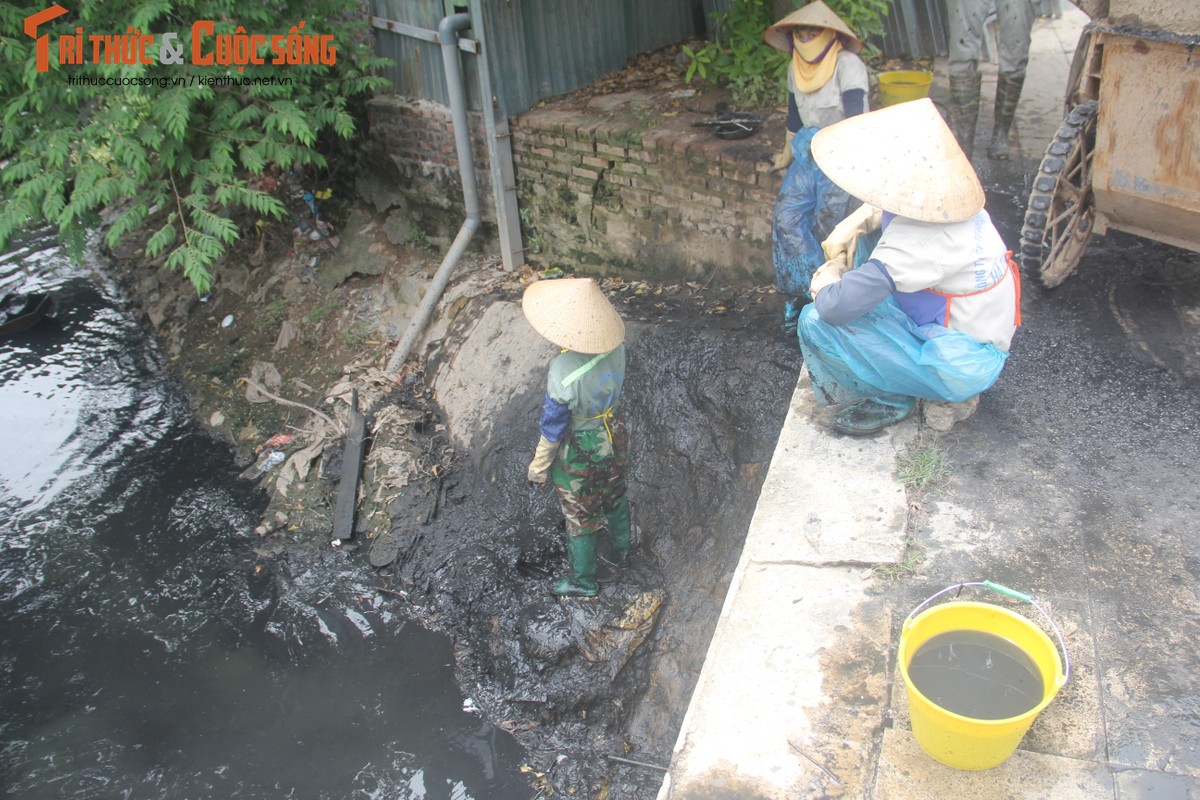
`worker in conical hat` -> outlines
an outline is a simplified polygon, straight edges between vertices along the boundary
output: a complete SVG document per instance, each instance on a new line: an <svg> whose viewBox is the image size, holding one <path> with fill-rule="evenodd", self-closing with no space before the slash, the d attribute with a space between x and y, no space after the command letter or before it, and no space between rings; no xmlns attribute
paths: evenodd
<svg viewBox="0 0 1200 800"><path fill-rule="evenodd" d="M786 170L774 208L772 231L772 251L777 291L784 296L783 330L794 332L801 306L811 300L807 289L813 273L824 261L819 243L858 203L823 174L811 158L809 143L817 130L868 110L868 71L860 56L862 42L842 19L820 0L814 0L765 29L763 41L791 57L787 72L788 111L784 147L773 163L773 171Z"/></svg>
<svg viewBox="0 0 1200 800"><path fill-rule="evenodd" d="M631 528L625 481L628 435L620 410L625 371L624 325L622 319L591 278L540 280L526 288L521 307L532 328L562 350L550 363L539 427L540 437L526 476L530 484L543 485L552 480L566 521L570 574L552 586L553 594L565 597L595 597L599 590L596 578L597 535L607 530L617 566L625 566L629 555Z"/></svg>
<svg viewBox="0 0 1200 800"><path fill-rule="evenodd" d="M871 434L908 417L922 399L926 424L943 431L973 413L978 394L993 384L1007 359L1010 343L1020 319L1019 271L984 207L984 193L973 168L931 100L923 99L892 106L835 124L819 132L812 142L813 157L834 182L866 202L822 243L828 261L815 273L810 288L816 300L800 315L799 342L819 402L846 406L834 415L834 427L845 434ZM858 253L862 235L881 228L882 234L869 253ZM862 256L867 258L857 269L849 266Z"/></svg>

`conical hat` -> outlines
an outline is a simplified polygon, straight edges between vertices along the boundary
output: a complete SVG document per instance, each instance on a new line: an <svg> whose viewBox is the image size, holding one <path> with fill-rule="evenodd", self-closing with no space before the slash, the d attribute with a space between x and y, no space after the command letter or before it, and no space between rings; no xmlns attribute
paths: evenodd
<svg viewBox="0 0 1200 800"><path fill-rule="evenodd" d="M932 101L923 97L843 120L817 131L811 142L812 155L817 164L832 181L858 199L899 216L927 222L953 222L971 218L984 207L984 192L974 169Z"/></svg>
<svg viewBox="0 0 1200 800"><path fill-rule="evenodd" d="M528 286L523 294L522 307L526 319L539 334L560 347L587 354L607 353L617 347L624 340L624 322L592 278L563 278L548 280L540 280Z"/></svg>
<svg viewBox="0 0 1200 800"><path fill-rule="evenodd" d="M812 26L832 29L843 36L843 48L855 54L862 52L863 44L847 25L821 0L814 0L766 29L763 36L765 42L772 47L786 53L790 53L792 48L792 28L798 26Z"/></svg>

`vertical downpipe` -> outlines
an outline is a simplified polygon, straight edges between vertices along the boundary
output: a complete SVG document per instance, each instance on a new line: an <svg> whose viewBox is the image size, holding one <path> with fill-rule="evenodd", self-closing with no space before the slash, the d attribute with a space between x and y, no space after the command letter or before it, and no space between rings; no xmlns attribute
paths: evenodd
<svg viewBox="0 0 1200 800"><path fill-rule="evenodd" d="M447 83L466 214L466 218L426 292L406 332L390 358L385 370L386 375L395 375L406 361L410 351L423 332L435 307L447 285L451 274L481 222L480 206L470 140L463 77L458 52L458 32L471 28L470 14L455 14L442 19L437 28Z"/></svg>

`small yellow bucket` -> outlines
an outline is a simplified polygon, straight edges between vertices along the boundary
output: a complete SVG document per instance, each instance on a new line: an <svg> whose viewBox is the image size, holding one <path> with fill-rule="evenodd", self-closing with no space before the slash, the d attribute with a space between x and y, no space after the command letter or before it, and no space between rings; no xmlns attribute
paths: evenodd
<svg viewBox="0 0 1200 800"><path fill-rule="evenodd" d="M1029 596L988 581L957 584L937 593L913 610L905 621L900 636L898 662L907 689L913 735L927 754L946 765L963 770L982 770L1000 765L1010 757L1039 713L1046 708L1069 678L1070 662L1061 633L1044 609ZM974 719L943 708L925 696L914 683L909 673L913 658L922 645L940 633L979 631L1000 637L1023 652L1040 673L1043 695L1036 705L1024 713L1006 719ZM951 591L971 586L981 586L1033 605L1044 615L1057 635L1064 658L1060 660L1058 649L1042 629L1020 615L994 604L963 601L953 601L921 611L934 600Z"/></svg>
<svg viewBox="0 0 1200 800"><path fill-rule="evenodd" d="M904 102L923 98L928 96L933 78L933 73L926 71L898 71L878 73L878 81L880 101L882 106L889 106Z"/></svg>

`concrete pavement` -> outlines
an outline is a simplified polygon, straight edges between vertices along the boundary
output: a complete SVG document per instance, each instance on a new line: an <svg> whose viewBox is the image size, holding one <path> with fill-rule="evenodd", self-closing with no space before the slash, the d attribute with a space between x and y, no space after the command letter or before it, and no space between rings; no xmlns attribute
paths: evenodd
<svg viewBox="0 0 1200 800"><path fill-rule="evenodd" d="M830 433L802 373L707 658L680 733L659 799L844 797L877 800L1032 798L1200 798L1200 691L1193 677L1200 658L1200 547L1195 519L1200 506L1194 459L1200 443L1200 349L1192 348L1200 322L1200 257L1143 241L1117 238L1094 247L1069 283L1051 293L1026 285L1024 321L1005 372L971 419L938 436L912 419L876 437L855 440ZM900 625L920 601L949 584L986 578L1031 593L1044 603L1065 633L1074 671L1071 680L1035 723L1010 760L993 769L970 773L944 766L925 754L911 733L906 692L895 662ZM989 193L989 208L1007 241L1016 241L1030 177L1061 120L1067 70L1085 16L1065 2L1063 19L1037 21L1028 76L1016 123L1019 155L1010 165L979 164L990 129L996 66L986 65L976 162ZM907 492L896 476L897 458L913 447L945 455L953 475L924 493ZM1036 618L1030 610L998 596L977 596Z"/></svg>

